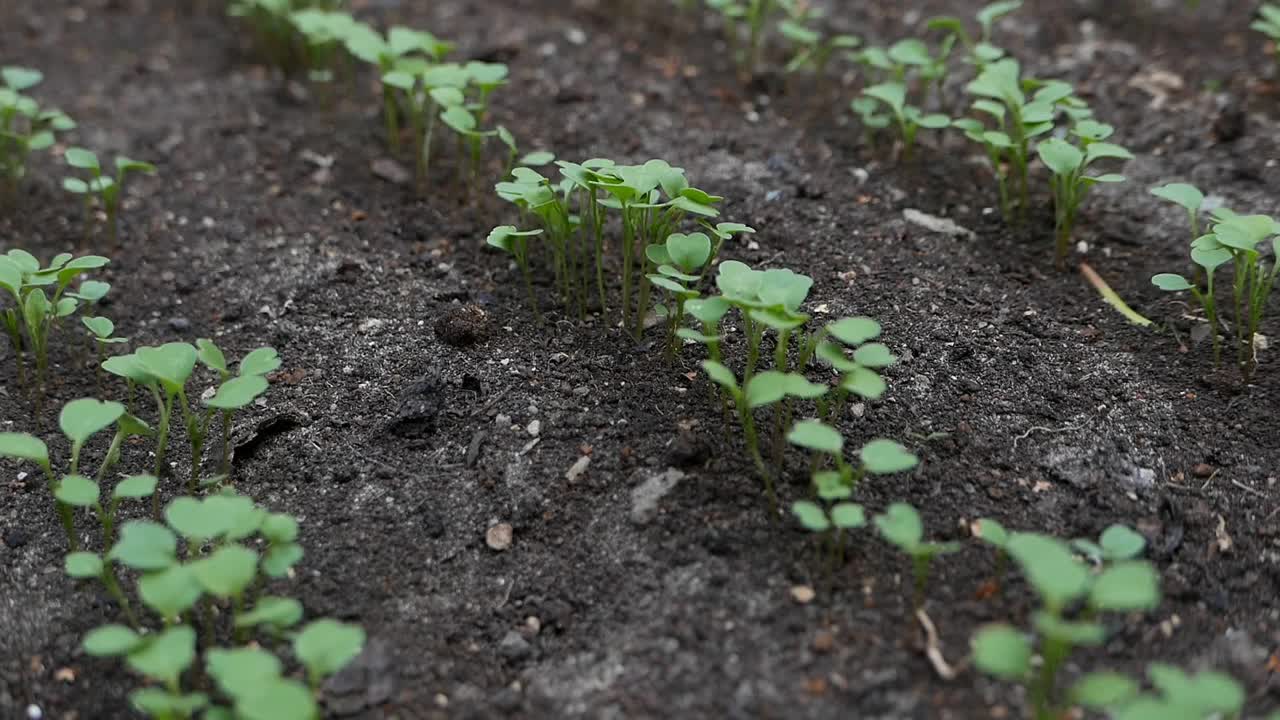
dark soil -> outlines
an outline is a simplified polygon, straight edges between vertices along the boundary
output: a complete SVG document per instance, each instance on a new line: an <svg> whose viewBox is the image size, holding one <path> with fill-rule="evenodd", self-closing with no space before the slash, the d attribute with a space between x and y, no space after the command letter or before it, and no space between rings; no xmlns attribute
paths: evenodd
<svg viewBox="0 0 1280 720"><path fill-rule="evenodd" d="M789 522L771 522L758 484L710 402L691 350L674 367L603 320L581 323L554 315L538 330L505 259L481 249L487 229L516 219L490 197L468 202L448 159L436 165L429 199L370 171L385 154L373 88L363 81L331 108L287 89L254 61L241 32L218 13L164 0L6 1L0 13L0 62L39 66L48 76L39 93L81 120L75 143L156 161L161 175L136 181L124 215L125 241L103 275L114 287L107 313L136 345L212 336L231 356L270 343L286 360L265 404L242 417L237 486L265 504L301 516L307 555L288 590L319 614L361 622L371 639L359 673L326 697L332 714L365 717L964 718L1020 716L1025 698L965 667L969 635L987 620L1025 620L1031 596L1013 575L1002 595L981 597L993 559L975 544L935 568L927 607L960 677L942 681L921 652L910 615L908 567L867 532L828 584L817 570L810 540ZM511 62L514 83L495 96L496 115L531 148L550 148L563 158L670 159L706 190L729 197L723 217L760 228L756 247L733 246L730 256L813 275L812 308L878 317L901 360L884 401L855 408L842 427L852 443L883 436L907 442L924 460L914 473L865 483L858 498L874 511L900 499L918 506L938 539L966 539L977 517L1066 537L1094 536L1115 521L1139 528L1163 577L1164 603L1153 613L1114 618L1108 645L1077 657L1068 674L1110 666L1136 672L1153 659L1229 670L1249 686L1249 718L1280 705L1271 659L1280 642L1280 442L1276 442L1280 365L1265 351L1252 386L1214 368L1205 347L1190 347L1188 307L1149 285L1149 275L1185 266L1184 216L1145 193L1155 183L1189 179L1242 211L1276 213L1280 173L1272 59L1247 27L1253 3L1107 2L1034 0L999 32L1035 75L1073 80L1138 157L1125 170L1131 181L1093 196L1078 234L1091 264L1132 304L1167 329L1156 333L1129 326L1076 274L1053 270L1047 216L1009 232L990 209L995 189L968 145L926 139L914 163L897 163L886 142L870 148L844 111L854 86L819 91L770 76L744 92L713 25L627 3L536 0L381 1L361 14L429 29L460 44L459 56ZM30 704L49 718L124 718L134 677L77 649L84 632L115 617L106 599L62 577L62 537L45 490L5 462L0 516L0 716L24 717ZM80 245L82 216L49 160L38 163L19 210L0 217L0 249L18 245L45 257ZM970 16L975 0L886 3L841 1L832 23L880 43L907 35L935 12ZM71 352L58 356L52 406L96 391L92 371ZM0 430L33 428L8 355L0 357ZM635 512L633 490L672 467L683 473L651 514ZM978 233L974 240L939 235L902 220L907 207L950 218ZM788 502L808 492L798 457L781 492ZM487 529L510 523L515 542L503 552L486 547ZM818 588L808 605L792 599L797 584ZM586 453L591 465L573 481L565 473Z"/></svg>

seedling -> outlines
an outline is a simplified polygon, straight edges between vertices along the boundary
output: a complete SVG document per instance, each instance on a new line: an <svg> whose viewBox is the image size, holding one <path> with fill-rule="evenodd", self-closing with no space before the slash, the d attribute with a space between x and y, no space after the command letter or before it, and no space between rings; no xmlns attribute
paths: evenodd
<svg viewBox="0 0 1280 720"><path fill-rule="evenodd" d="M199 421L199 434L202 438L207 432L210 420L214 412L219 412L223 429L218 477L229 477L231 470L231 432L234 412L251 404L268 389L268 383L265 376L277 370L282 363L274 348L265 347L252 351L240 361L236 376L231 374L224 354L211 340L201 339L196 342L198 360L219 375L220 384L214 394L203 401L209 409ZM199 450L195 450L196 455L200 454Z"/></svg>
<svg viewBox="0 0 1280 720"><path fill-rule="evenodd" d="M951 120L946 115L935 113L925 113L920 108L906 103L907 87L901 82L889 82L874 85L863 90L864 96L877 100L889 108L898 127L903 145L903 155L907 158L911 157L919 128L940 129L950 126Z"/></svg>
<svg viewBox="0 0 1280 720"><path fill-rule="evenodd" d="M81 317L82 323L89 332L96 351L96 378L100 394L102 389L102 370L101 366L105 359L107 348L113 345L127 343L129 339L114 336L115 325L109 318L98 316L94 317Z"/></svg>
<svg viewBox="0 0 1280 720"><path fill-rule="evenodd" d="M1010 535L1006 528L997 521L985 518L978 521L975 534L980 540L994 548L996 553L995 566L993 574L993 586L997 591L1003 581L1008 556L1007 545Z"/></svg>
<svg viewBox="0 0 1280 720"><path fill-rule="evenodd" d="M306 54L300 51L297 43L299 32L293 17L296 12L309 10L326 11L336 11L343 5L343 0L229 0L227 7L227 14L248 24L256 45L267 61L280 68L286 74L306 65Z"/></svg>
<svg viewBox="0 0 1280 720"><path fill-rule="evenodd" d="M254 720L320 717L313 694L322 682L348 664L362 649L366 635L359 627L322 618L305 626L291 639L292 654L307 672L308 685L286 678L284 663L266 648L303 618L302 605L290 598L254 595L264 579L284 577L303 554L296 543L297 521L287 515L269 513L244 496L225 493L203 499L179 498L170 503L165 513L166 525L150 521L126 522L119 538L104 559L87 552L67 557L67 569L75 577L90 577L115 562L140 573L137 588L142 604L166 624L163 632L144 634L130 613L131 627L113 624L97 628L84 637L83 648L92 656L122 658L129 668L154 684L130 694L131 705L154 718L190 718L203 709L203 717ZM203 653L203 673L213 680L213 694L190 691L183 678ZM215 606L227 606L237 648L216 648L218 633ZM262 556L252 546L254 535L267 544ZM251 642L250 633L256 629L266 635L262 642ZM180 539L187 544L186 562L179 559ZM206 544L212 549L198 558L193 551Z"/></svg>
<svg viewBox="0 0 1280 720"><path fill-rule="evenodd" d="M1005 51L992 43L994 25L1000 19L1020 9L1023 4L1022 0L1006 0L985 6L975 16L980 28L980 33L976 38L967 30L963 21L956 17L944 16L931 19L928 24L930 29L938 29L947 31L959 39L966 51L969 62L978 68L979 72L987 65L1004 57Z"/></svg>
<svg viewBox="0 0 1280 720"><path fill-rule="evenodd" d="M1170 183L1150 189L1151 194L1176 204L1183 208L1187 212L1190 228L1190 237L1192 241L1201 236L1199 214L1205 198L1202 192L1195 186L1183 183Z"/></svg>
<svg viewBox="0 0 1280 720"><path fill-rule="evenodd" d="M1156 692L1143 693L1138 682L1122 674L1111 672L1095 672L1084 676L1072 689L1072 699L1085 708L1107 713L1118 720L1141 720L1147 718L1171 718L1193 720L1213 720L1219 718L1239 718L1246 699L1243 687L1230 676L1220 672L1210 671L1189 674L1179 668L1163 663L1154 663L1147 667L1147 675Z"/></svg>
<svg viewBox="0 0 1280 720"><path fill-rule="evenodd" d="M156 174L155 165L118 155L114 162L116 172L114 177L103 174L102 167L96 154L83 148L73 147L66 151L64 158L69 166L88 171L90 178L86 180L74 177L63 178L63 187L67 191L84 197L86 212L86 238L91 224L92 200L96 197L106 215L106 223L112 244L118 243L119 227L120 194L128 173Z"/></svg>
<svg viewBox="0 0 1280 720"><path fill-rule="evenodd" d="M1117 524L1110 526L1104 531L1096 542L1086 539L1077 539L1072 541L1072 547L1095 564L1107 564L1136 559L1146 547L1146 542L1144 537L1126 526Z"/></svg>
<svg viewBox="0 0 1280 720"><path fill-rule="evenodd" d="M1154 276L1151 281L1162 290L1171 291L1189 290L1207 315L1214 346L1215 365L1219 364L1221 356L1220 323L1223 319L1215 299L1214 278L1216 270L1229 262L1233 269L1231 302L1233 341L1237 349L1237 362L1244 380L1248 383L1256 366L1256 340L1270 294L1280 271L1280 226L1271 217L1263 215L1241 216L1228 212L1217 215L1211 233L1196 239L1191 245L1191 260L1204 271L1205 290L1180 275L1165 273ZM1273 252L1272 266L1268 270L1257 247L1269 239Z"/></svg>
<svg viewBox="0 0 1280 720"><path fill-rule="evenodd" d="M786 19L778 24L779 34L793 46L792 57L784 69L789 73L807 70L821 81L825 79L831 58L838 52L849 54L860 45L860 39L855 36L846 34L826 35L818 28L824 14L822 10L814 6L807 0L779 0L787 15Z"/></svg>
<svg viewBox="0 0 1280 720"><path fill-rule="evenodd" d="M833 403L820 403L820 416L827 420L834 421L842 416L847 398L852 394L868 400L878 400L888 388L879 371L896 363L897 359L884 344L872 341L881 335L881 325L873 319L866 317L847 317L828 324L806 342L802 357L813 356L840 374L840 381L836 386ZM854 350L851 358L847 353L848 349Z"/></svg>
<svg viewBox="0 0 1280 720"><path fill-rule="evenodd" d="M302 39L302 61L311 82L326 85L333 83L338 62L347 37L352 34L357 23L350 14L309 8L292 12L288 18ZM331 103L333 97L331 90L328 96Z"/></svg>
<svg viewBox="0 0 1280 720"><path fill-rule="evenodd" d="M1121 146L1103 141L1114 132L1111 126L1088 120L1076 124L1072 131L1081 141L1080 148L1064 139L1052 138L1038 144L1037 151L1043 163L1052 172L1051 185L1054 197L1056 248L1056 259L1059 267L1064 269L1080 207L1090 189L1096 184L1124 182L1124 176L1117 174L1086 175L1089 166L1099 160L1109 158L1126 160L1134 158L1132 154Z"/></svg>
<svg viewBox="0 0 1280 720"><path fill-rule="evenodd" d="M354 56L378 68L379 76L383 77L399 68L411 74L425 69L424 61L439 63L455 47L429 33L400 26L391 27L385 38L379 33L363 23L357 23L349 29L344 40L347 50ZM383 112L389 148L394 152L400 152L400 120L402 113L397 87L384 81L382 85L383 101Z"/></svg>
<svg viewBox="0 0 1280 720"><path fill-rule="evenodd" d="M958 542L925 542L923 524L918 512L910 505L903 503L894 503L887 508L886 512L875 517L874 522L881 536L887 541L896 546L911 558L914 578L913 607L918 610L923 607L930 566L934 558L938 556L957 552L962 548Z"/></svg>
<svg viewBox="0 0 1280 720"><path fill-rule="evenodd" d="M953 123L971 140L983 146L998 182L1000 205L1007 222L1014 219L1013 209L1016 203L1019 218L1024 217L1029 205L1029 166L1033 140L1052 131L1057 115L1062 112L1082 120L1088 116L1088 107L1075 97L1069 84L1059 81L1040 83L1022 78L1020 64L1010 57L983 64L980 74L967 85L967 93L978 96L972 105L974 111L995 121L995 130L988 129L984 121L966 117ZM1034 94L1028 99L1026 87L1036 87Z"/></svg>
<svg viewBox="0 0 1280 720"><path fill-rule="evenodd" d="M1272 3L1265 3L1258 9L1259 17L1249 26L1254 30L1262 33L1269 38L1277 49L1274 53L1278 63L1280 63L1280 5Z"/></svg>
<svg viewBox="0 0 1280 720"><path fill-rule="evenodd" d="M110 260L100 256L83 256L78 258L66 253L58 255L44 268L32 254L20 249L13 249L0 258L0 292L7 292L14 306L0 310L0 320L9 338L16 359L19 383L26 388L25 354L33 356L35 367L35 381L28 389L33 392L38 418L43 403L44 385L47 372L49 339L59 319L72 315L81 306L76 293L67 291L71 282L85 273L105 266ZM52 298L45 293L45 288L52 288Z"/></svg>
<svg viewBox="0 0 1280 720"><path fill-rule="evenodd" d="M731 50L737 56L740 67L745 75L750 76L754 75L759 64L764 44L766 27L778 8L778 0L706 0L709 7L721 14L724 20L725 34ZM742 34L746 35L744 45Z"/></svg>
<svg viewBox="0 0 1280 720"><path fill-rule="evenodd" d="M1053 720L1066 712L1057 693L1057 675L1075 647L1100 645L1105 639L1105 628L1097 619L1098 613L1143 611L1153 609L1159 601L1159 577L1150 563L1130 560L1117 562L1094 574L1076 559L1067 544L1055 538L1031 533L1012 533L1005 546L1040 597L1041 609L1032 615L1032 631L1030 635L1005 624L988 625L973 637L973 655L976 666L995 677L1027 684L1035 720ZM1031 659L1037 643L1042 661L1036 672ZM1068 615L1069 611L1081 601L1085 605L1079 617Z"/></svg>
<svg viewBox="0 0 1280 720"><path fill-rule="evenodd" d="M0 140L0 199L12 201L21 182L27 173L27 163L31 153L49 148L54 144L57 133L73 129L77 126L70 117L58 110L41 108L37 101L24 93L42 82L43 74L38 70L17 66L0 66Z"/></svg>
<svg viewBox="0 0 1280 720"><path fill-rule="evenodd" d="M669 304L660 306L667 319L668 335L666 354L669 360L674 359L679 339L676 332L684 323L686 302L700 295L695 285L702 281L702 272L711 258L712 240L704 233L672 233L663 244L651 244L645 248L646 259L658 271L647 275L647 280L667 293Z"/></svg>

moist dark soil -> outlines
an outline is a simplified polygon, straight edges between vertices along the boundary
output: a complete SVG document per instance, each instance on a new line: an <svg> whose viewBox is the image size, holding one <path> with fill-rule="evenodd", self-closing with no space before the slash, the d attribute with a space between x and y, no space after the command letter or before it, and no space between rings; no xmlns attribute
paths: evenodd
<svg viewBox="0 0 1280 720"><path fill-rule="evenodd" d="M910 568L870 532L859 534L842 566L824 576L811 539L786 518L773 519L739 443L710 400L694 347L667 365L656 330L637 343L603 316L581 322L553 311L536 326L508 260L483 248L488 229L517 219L486 192L467 193L453 155L442 151L425 198L371 169L387 157L371 78L343 86L334 102L257 64L243 29L201 4L152 0L6 1L0 13L0 62L38 66L48 77L37 93L79 119L72 143L155 161L161 173L132 184L119 249L93 235L86 249L111 255L109 315L136 346L211 336L232 356L269 343L285 358L267 397L238 421L237 488L302 520L306 557L283 590L302 600L309 612L361 623L370 637L365 655L324 697L331 717L998 718L1025 714L1024 694L967 666L968 637L985 621L1026 621L1032 594L1012 572L992 596L993 556L974 541L934 569L926 607L957 677L943 680L923 654L910 607ZM513 83L495 95L495 115L530 149L553 149L561 158L667 159L725 202L723 217L761 230L725 256L813 275L817 317L871 314L900 358L883 401L855 405L841 423L850 443L895 437L923 458L915 472L864 482L857 496L872 512L903 500L921 509L932 537L965 540L978 517L1069 538L1094 536L1117 521L1139 529L1163 578L1159 610L1110 619L1107 645L1075 656L1065 675L1109 667L1138 673L1152 660L1228 670L1248 685L1250 718L1280 705L1273 654L1280 643L1280 444L1277 439L1280 363L1265 349L1251 385L1192 340L1192 307L1151 287L1149 276L1186 267L1184 214L1146 194L1155 183L1190 180L1242 212L1280 212L1275 60L1247 27L1254 3L1031 1L997 36L1035 75L1072 80L1135 155L1125 184L1100 190L1086 205L1072 261L1087 261L1160 330L1129 326L1075 273L1053 268L1048 211L1011 230L993 212L994 185L969 144L926 136L912 161L899 160L888 138L869 146L845 109L859 82L851 76L820 87L770 72L743 87L713 22L660 4L532 0L355 3L361 17L429 29L460 44L457 56L510 62ZM78 649L81 636L117 615L108 599L63 577L64 541L43 485L3 462L0 536L0 716L124 719L135 677ZM0 249L23 247L45 258L83 245L81 206L60 191L61 168L42 158L16 207L0 217ZM932 14L972 15L974 0L886 3L840 1L831 24L882 44L918 31ZM49 406L100 391L71 328L65 329ZM58 448L51 412L35 427L9 355L0 356L0 430L37 430ZM944 236L903 220L906 208L952 219L975 235ZM780 491L785 503L807 495L806 462L793 456ZM512 526L512 545L490 550L485 533L499 522ZM125 461L146 467L143 449L130 449ZM797 586L816 589L812 602L797 601Z"/></svg>

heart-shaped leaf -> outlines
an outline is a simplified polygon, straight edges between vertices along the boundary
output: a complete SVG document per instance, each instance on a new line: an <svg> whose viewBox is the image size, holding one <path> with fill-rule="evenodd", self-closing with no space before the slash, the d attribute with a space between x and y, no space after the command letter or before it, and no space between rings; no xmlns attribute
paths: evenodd
<svg viewBox="0 0 1280 720"><path fill-rule="evenodd" d="M145 370L159 380L168 394L176 394L183 387L193 371L197 360L197 353L194 347L187 343L168 343L158 347L145 347L137 349L134 354Z"/></svg>
<svg viewBox="0 0 1280 720"><path fill-rule="evenodd" d="M831 524L824 509L810 501L801 500L795 502L792 506L792 512L802 526L813 532L824 532L830 529Z"/></svg>
<svg viewBox="0 0 1280 720"><path fill-rule="evenodd" d="M122 403L86 398L82 398L67 403L60 413L59 424L64 434L77 446L81 445L96 433L114 424L126 412Z"/></svg>
<svg viewBox="0 0 1280 720"><path fill-rule="evenodd" d="M169 526L188 539L200 542L210 541L220 537L230 529L233 519L226 512L220 512L216 506L211 506L208 500L202 501L186 496L174 499L165 509L165 518Z"/></svg>
<svg viewBox="0 0 1280 720"><path fill-rule="evenodd" d="M194 571L201 585L211 594L223 598L239 596L253 581L256 575L258 562L258 553L235 543L221 546L211 555L194 564Z"/></svg>
<svg viewBox="0 0 1280 720"><path fill-rule="evenodd" d="M138 595L144 604L165 619L174 619L194 606L203 594L203 588L192 568L185 565L175 564L165 569L144 574L138 581Z"/></svg>
<svg viewBox="0 0 1280 720"><path fill-rule="evenodd" d="M142 639L135 631L125 626L113 624L98 627L88 633L82 642L82 646L88 654L97 657L117 656L126 654L134 649L141 643Z"/></svg>
<svg viewBox="0 0 1280 720"><path fill-rule="evenodd" d="M146 571L162 570L175 563L177 539L169 529L155 522L143 520L126 522L121 529L120 537L107 556L111 559L120 562L134 569Z"/></svg>
<svg viewBox="0 0 1280 720"><path fill-rule="evenodd" d="M3 432L0 436L0 456L31 461L44 466L49 464L47 447L43 441L31 435L23 433Z"/></svg>
<svg viewBox="0 0 1280 720"><path fill-rule="evenodd" d="M861 461L867 472L878 475L902 472L913 468L919 463L918 458L897 442L886 439L875 439L863 446L859 453Z"/></svg>
<svg viewBox="0 0 1280 720"><path fill-rule="evenodd" d="M101 577L104 565L102 559L96 553L88 552L74 552L67 555L64 560L64 569L68 576L79 579L88 579Z"/></svg>
<svg viewBox="0 0 1280 720"><path fill-rule="evenodd" d="M214 396L204 401L207 406L226 410L239 409L248 406L258 397L267 390L269 384L265 378L260 375L242 375L230 379L219 386Z"/></svg>
<svg viewBox="0 0 1280 720"><path fill-rule="evenodd" d="M826 325L826 331L840 342L848 346L857 346L874 339L880 335L882 331L880 324L874 319L867 317L847 317Z"/></svg>
<svg viewBox="0 0 1280 720"><path fill-rule="evenodd" d="M904 503L893 503L887 508L886 512L875 517L874 522L881 535L888 541L908 553L913 554L915 550L920 544L923 537L923 525L918 513L912 506Z"/></svg>
<svg viewBox="0 0 1280 720"><path fill-rule="evenodd" d="M280 629L290 627L299 622L303 616L303 607L298 601L291 598L267 596L259 598L252 609L235 617L235 627L249 627L259 625L267 625Z"/></svg>
<svg viewBox="0 0 1280 720"><path fill-rule="evenodd" d="M812 450L833 455L839 455L843 448L844 440L838 430L817 420L807 420L796 423L788 434L786 439L792 444Z"/></svg>
<svg viewBox="0 0 1280 720"><path fill-rule="evenodd" d="M666 249L672 261L683 271L687 273L693 273L702 268L710 257L712 246L710 238L704 233L683 234L675 233L668 237L665 244Z"/></svg>
<svg viewBox="0 0 1280 720"><path fill-rule="evenodd" d="M1031 667L1032 647L1025 634L1006 624L984 626L973 638L972 649L974 662L982 671L999 678L1009 680L1020 680L1029 674Z"/></svg>
<svg viewBox="0 0 1280 720"><path fill-rule="evenodd" d="M149 475L134 475L126 478L116 485L113 491L113 498L142 498L151 496L155 492L158 481L156 477Z"/></svg>
<svg viewBox="0 0 1280 720"><path fill-rule="evenodd" d="M293 645L295 654L306 667L311 678L324 678L340 670L362 651L365 640L365 631L358 626L346 624L330 619L324 619L309 623L294 640Z"/></svg>
<svg viewBox="0 0 1280 720"><path fill-rule="evenodd" d="M62 503L76 507L91 507L99 502L100 493L99 486L91 480L81 475L70 475L63 478L58 484L55 490L55 497Z"/></svg>
<svg viewBox="0 0 1280 720"><path fill-rule="evenodd" d="M279 678L283 669L282 664L276 656L262 649L245 647L228 650L217 648L209 650L205 657L205 666L209 674L225 694L237 701L252 697L262 691L266 685Z"/></svg>
<svg viewBox="0 0 1280 720"><path fill-rule="evenodd" d="M196 636L193 629L183 625L168 628L156 636L147 638L127 655L127 664L136 672L146 677L163 682L169 685L177 685L179 676L194 662L196 653Z"/></svg>

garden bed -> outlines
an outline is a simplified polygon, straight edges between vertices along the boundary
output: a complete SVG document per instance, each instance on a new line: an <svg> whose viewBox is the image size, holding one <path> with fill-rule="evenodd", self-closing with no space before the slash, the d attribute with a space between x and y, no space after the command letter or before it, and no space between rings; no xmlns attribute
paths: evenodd
<svg viewBox="0 0 1280 720"><path fill-rule="evenodd" d="M906 561L867 532L828 581L808 536L787 517L771 520L757 478L709 397L693 350L666 364L657 330L638 343L605 317L579 322L552 309L538 328L508 259L483 245L489 229L517 218L488 191L468 197L448 160L437 163L427 198L373 171L385 155L375 87L362 80L330 108L254 63L242 33L228 18L157 0L50 3L16 0L0 14L0 65L19 62L45 71L41 93L79 119L78 143L155 161L159 175L137 180L125 213L122 247L88 247L112 258L110 316L136 346L210 337L235 355L269 344L284 358L268 396L238 422L237 488L270 507L299 516L305 553L293 589L310 613L361 623L369 637L359 668L325 696L334 717L1001 717L1023 713L1025 697L963 665L973 631L985 622L1025 617L1031 597L1019 580L988 597L994 556L976 544L936 565L926 606L958 678L942 680L919 646ZM1000 27L1004 44L1036 74L1073 81L1134 154L1125 184L1101 190L1085 208L1073 261L1086 260L1162 331L1131 327L1075 273L1053 268L1047 183L1037 181L1043 211L1012 231L998 218L988 173L962 139L925 133L914 162L897 161L888 142L869 148L847 110L852 86L817 91L771 73L744 90L715 30L667 13L615 15L608 1L370 2L360 15L425 28L459 43L458 57L509 62L513 83L494 97L495 115L528 145L568 158L666 159L725 201L722 217L760 230L724 252L755 267L787 267L814 277L811 306L878 319L900 363L887 371L888 394L853 408L841 425L849 439L897 438L922 458L916 471L863 483L858 498L871 510L910 501L938 540L967 540L978 517L1066 538L1093 537L1115 522L1139 529L1163 581L1159 609L1114 619L1106 645L1076 657L1067 674L1106 666L1138 673L1151 660L1228 670L1248 687L1250 718L1276 708L1280 510L1280 367L1266 351L1250 386L1191 343L1186 303L1151 286L1150 275L1186 265L1185 214L1149 196L1146 188L1177 179L1196 183L1242 211L1276 213L1280 171L1271 59L1247 28L1253 9L1034 1ZM3 461L0 535L0 715L19 718L31 704L49 718L123 718L135 679L114 663L85 656L80 639L114 612L105 596L77 588L62 575L64 540L44 489ZM60 167L38 163L17 212L0 217L0 250L19 245L44 258L81 245L82 209L59 189ZM933 13L969 16L980 4L964 0L888 4L843 0L833 23L872 41L903 38ZM92 370L71 351L56 354L51 406L97 392ZM0 430L33 430L8 354L0 358ZM942 235L903 219L907 208L953 220L973 236ZM786 502L808 495L806 465L796 456L779 491ZM448 344L465 306L482 311L473 344ZM485 532L500 522L512 526L510 547L491 550Z"/></svg>

